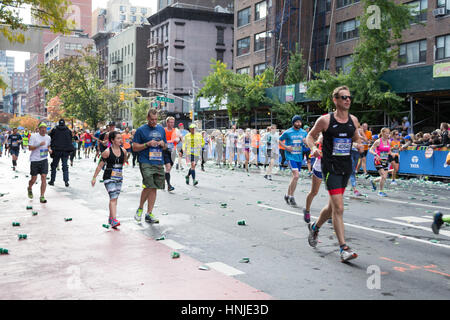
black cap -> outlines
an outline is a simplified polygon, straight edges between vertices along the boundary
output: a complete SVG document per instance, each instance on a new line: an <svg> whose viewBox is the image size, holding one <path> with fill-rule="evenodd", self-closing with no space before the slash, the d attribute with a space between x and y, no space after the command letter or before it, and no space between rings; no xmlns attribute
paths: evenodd
<svg viewBox="0 0 450 320"><path fill-rule="evenodd" d="M65 124L65 120L64 119L60 119L59 122L59 126L64 126Z"/></svg>

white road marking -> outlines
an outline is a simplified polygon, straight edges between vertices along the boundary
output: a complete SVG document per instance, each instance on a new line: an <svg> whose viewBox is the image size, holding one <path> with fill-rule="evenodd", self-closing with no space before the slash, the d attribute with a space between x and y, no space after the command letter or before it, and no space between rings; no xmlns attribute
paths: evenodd
<svg viewBox="0 0 450 320"><path fill-rule="evenodd" d="M170 239L166 239L164 240L160 240L159 242L166 245L167 246L175 250L179 250L184 248L186 247L175 241Z"/></svg>
<svg viewBox="0 0 450 320"><path fill-rule="evenodd" d="M391 223L409 227L423 230L427 231L432 232L431 227L416 226L411 224L405 223L400 222L391 220L378 218L379 219L375 219L375 220L383 222ZM440 230L439 235L444 235L450 237L450 231Z"/></svg>
<svg viewBox="0 0 450 320"><path fill-rule="evenodd" d="M425 219L420 217L412 216L404 216L400 217L393 217L393 219L402 220L407 222L422 223L429 223L430 221L429 219Z"/></svg>
<svg viewBox="0 0 450 320"><path fill-rule="evenodd" d="M205 265L228 276L233 276L242 274L246 274L245 273L239 270L221 262L214 262L210 263L206 263Z"/></svg>
<svg viewBox="0 0 450 320"><path fill-rule="evenodd" d="M344 225L355 228L359 229L373 232L387 235L392 236L403 239L406 239L426 244L431 245L442 247L450 249L450 245L447 245L439 243L433 243L426 240L424 240L416 238L393 233L366 227L351 224L347 223L344 223ZM287 210L277 208L259 204L257 205L262 207L269 208L270 208L274 210L285 212L290 214L299 215L303 216L303 214ZM430 231L431 231L431 228L423 228ZM413 226L409 224L408 224L404 224L408 226ZM316 219L317 219L317 217L311 216L312 217ZM396 223L395 220L394 223Z"/></svg>
<svg viewBox="0 0 450 320"><path fill-rule="evenodd" d="M396 200L385 198L383 198L383 201L385 201L397 203L405 204L422 207L428 207L447 210L450 208L446 207L443 207L439 206L429 205L421 203L411 203L404 201Z"/></svg>

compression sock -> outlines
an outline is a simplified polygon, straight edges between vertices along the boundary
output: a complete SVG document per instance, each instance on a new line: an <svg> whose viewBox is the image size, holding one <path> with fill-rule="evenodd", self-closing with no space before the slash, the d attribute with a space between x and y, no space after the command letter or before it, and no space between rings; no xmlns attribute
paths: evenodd
<svg viewBox="0 0 450 320"><path fill-rule="evenodd" d="M191 169L192 175L192 177L195 181L195 170L193 170Z"/></svg>
<svg viewBox="0 0 450 320"><path fill-rule="evenodd" d="M165 176L165 180L166 180L168 185L170 186L171 185L170 182L170 173L167 173L166 171Z"/></svg>

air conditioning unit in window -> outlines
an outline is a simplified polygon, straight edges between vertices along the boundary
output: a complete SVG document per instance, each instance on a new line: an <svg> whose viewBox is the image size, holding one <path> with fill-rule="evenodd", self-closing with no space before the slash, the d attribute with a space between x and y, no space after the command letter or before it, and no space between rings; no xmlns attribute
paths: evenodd
<svg viewBox="0 0 450 320"><path fill-rule="evenodd" d="M442 16L446 14L446 8L444 7L440 7L442 8L437 8L433 10L433 16L436 17Z"/></svg>

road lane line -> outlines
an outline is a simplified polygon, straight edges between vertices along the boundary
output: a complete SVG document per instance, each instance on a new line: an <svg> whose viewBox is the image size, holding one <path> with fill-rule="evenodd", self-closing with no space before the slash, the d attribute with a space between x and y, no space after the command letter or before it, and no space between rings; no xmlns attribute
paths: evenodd
<svg viewBox="0 0 450 320"><path fill-rule="evenodd" d="M396 200L391 199L383 198L383 201L386 201L391 202L404 204L416 206L423 207L428 207L442 209L447 210L450 208L446 207L436 206L424 204L422 203L412 203L404 201Z"/></svg>
<svg viewBox="0 0 450 320"><path fill-rule="evenodd" d="M402 235L384 231L365 227L351 224L347 223L344 223L344 225L355 228L363 230L387 235L392 236L403 239L406 239L414 241L423 243L425 244L437 246L445 248L450 249L450 245L447 245L439 243L433 243L426 240L424 240L412 237ZM296 215L300 215L303 216L303 214L301 214L291 211L277 208L264 205L260 204L258 204L258 206L267 208ZM316 219L317 219L317 217L311 216L312 217Z"/></svg>
<svg viewBox="0 0 450 320"><path fill-rule="evenodd" d="M407 221L405 222L423 223L428 223L433 221L429 219L426 219L414 216L400 216L398 217L393 217L393 219Z"/></svg>
<svg viewBox="0 0 450 320"><path fill-rule="evenodd" d="M410 224L396 221L385 219L379 218L375 219L375 220L383 222L391 223L409 227L427 231L432 232L431 228L429 228L421 226L417 226ZM442 235L444 235L450 237L450 231L440 230L439 234Z"/></svg>

